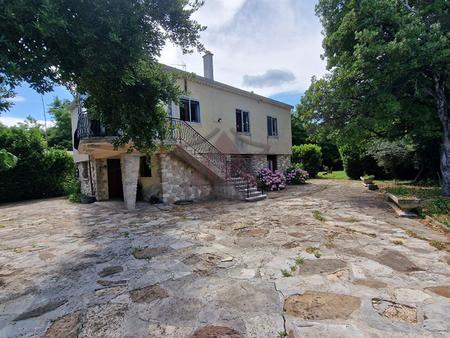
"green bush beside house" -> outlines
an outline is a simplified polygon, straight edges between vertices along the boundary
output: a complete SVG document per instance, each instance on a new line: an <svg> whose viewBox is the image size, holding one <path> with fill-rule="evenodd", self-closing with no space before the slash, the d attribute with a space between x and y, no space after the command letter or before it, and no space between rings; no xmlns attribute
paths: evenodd
<svg viewBox="0 0 450 338"><path fill-rule="evenodd" d="M18 158L15 166L7 170L0 171L0 202L6 202L22 200L60 196L65 195L68 183L73 178L74 166L73 160L70 154L65 150L60 149L48 148L39 128L13 127L7 127L0 124L0 149L4 149Z"/></svg>
<svg viewBox="0 0 450 338"><path fill-rule="evenodd" d="M305 170L309 173L309 177L316 177L318 173L322 167L322 154L321 147L317 145L313 144L301 144L303 145L292 146L292 162L295 164L299 164L301 168Z"/></svg>

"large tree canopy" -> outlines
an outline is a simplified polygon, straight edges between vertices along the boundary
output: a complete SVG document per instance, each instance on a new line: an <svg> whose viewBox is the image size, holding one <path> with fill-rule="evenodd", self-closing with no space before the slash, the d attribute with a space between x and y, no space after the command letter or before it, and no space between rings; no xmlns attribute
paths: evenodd
<svg viewBox="0 0 450 338"><path fill-rule="evenodd" d="M355 147L374 139L400 139L406 135L419 143L441 137L443 141L441 163L444 193L450 196L450 113L449 109L450 91L450 2L446 0L425 1L389 0L320 0L316 9L324 28L325 37L323 41L329 74L322 79L315 79L303 99L299 110L309 125L332 134L342 143L353 143Z"/></svg>
<svg viewBox="0 0 450 338"><path fill-rule="evenodd" d="M203 49L198 37L203 27L190 17L202 5L200 0L82 0L78 1L64 0L0 0L0 106L0 110L8 107L7 97L11 96L15 87L24 80L40 93L50 91L55 84L62 84L86 95L85 105L91 113L99 117L106 126L113 130L121 129L122 135L119 143L129 142L131 137L138 148L152 148L155 137L163 130L164 119L161 104L177 98L178 92L172 75L161 70L155 61L167 40L181 46L184 52L191 52L194 48Z"/></svg>

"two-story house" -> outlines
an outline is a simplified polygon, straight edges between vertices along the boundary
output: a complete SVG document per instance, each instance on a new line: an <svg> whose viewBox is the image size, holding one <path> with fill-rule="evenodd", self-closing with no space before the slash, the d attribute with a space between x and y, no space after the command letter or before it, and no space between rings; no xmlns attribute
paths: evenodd
<svg viewBox="0 0 450 338"><path fill-rule="evenodd" d="M273 170L284 170L290 165L291 147L291 112L292 106L215 81L213 75L213 55L208 53L203 57L204 65L204 76L190 76L178 79L178 85L188 94L168 107L168 124L171 128L170 136L165 142L166 146L155 152L149 157L136 151L129 153L126 147L114 149L111 142L114 136L108 136L104 129L97 123L88 119L87 115L80 107L72 112L72 126L74 138L74 157L78 170L83 194L95 196L98 201L118 198L124 200L127 208L134 209L137 198L151 201L161 200L168 203L182 200L202 200L220 197L237 198L249 201L253 201L265 198L264 193L257 190L251 178L262 168L268 167Z"/></svg>

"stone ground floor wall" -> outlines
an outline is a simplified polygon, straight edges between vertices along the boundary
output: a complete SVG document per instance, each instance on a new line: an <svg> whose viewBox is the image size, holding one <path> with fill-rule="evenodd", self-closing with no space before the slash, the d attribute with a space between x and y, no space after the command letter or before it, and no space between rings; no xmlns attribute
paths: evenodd
<svg viewBox="0 0 450 338"><path fill-rule="evenodd" d="M213 187L211 183L207 178L200 174L193 168L186 163L170 153L163 153L159 155L160 161L161 182L163 202L172 203L179 200L200 200L214 198Z"/></svg>
<svg viewBox="0 0 450 338"><path fill-rule="evenodd" d="M285 171L291 166L291 155L277 155L278 169L284 172Z"/></svg>
<svg viewBox="0 0 450 338"><path fill-rule="evenodd" d="M263 154L265 155L251 155L252 171L255 176L261 169L269 167L268 166L267 159L267 154ZM286 155L282 154L284 155L276 155L277 157L277 162L278 170L283 171L283 172L291 166L291 157L290 155Z"/></svg>
<svg viewBox="0 0 450 338"><path fill-rule="evenodd" d="M95 162L94 180L96 183L96 199L99 201L109 200L108 179L108 172L107 159L96 159Z"/></svg>
<svg viewBox="0 0 450 338"><path fill-rule="evenodd" d="M160 160L159 155L155 154L150 157L151 165L151 177L139 177L139 184L141 191L142 199L145 201L149 201L153 198L156 198L162 200L162 192L161 175Z"/></svg>

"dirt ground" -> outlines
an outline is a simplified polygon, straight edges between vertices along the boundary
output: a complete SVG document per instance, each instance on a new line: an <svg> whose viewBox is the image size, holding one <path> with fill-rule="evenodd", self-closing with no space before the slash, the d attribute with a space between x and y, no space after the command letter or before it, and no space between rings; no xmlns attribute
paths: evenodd
<svg viewBox="0 0 450 338"><path fill-rule="evenodd" d="M450 337L450 267L449 238L415 220L398 218L384 202L381 194L368 191L358 182L312 180L309 184L270 194L269 199L255 203L220 201L181 206L139 204L136 211L125 211L120 202L103 202L86 205L71 204L63 199L38 200L0 206L0 337L325 337Z"/></svg>

